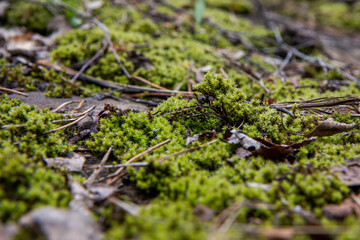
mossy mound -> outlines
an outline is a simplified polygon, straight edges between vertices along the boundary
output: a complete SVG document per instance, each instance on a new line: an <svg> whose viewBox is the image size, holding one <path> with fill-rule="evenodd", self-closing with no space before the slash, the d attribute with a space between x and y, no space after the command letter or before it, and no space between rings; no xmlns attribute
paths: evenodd
<svg viewBox="0 0 360 240"><path fill-rule="evenodd" d="M203 146L197 150L168 158L159 162L159 157L200 145L207 140L194 141L191 146L185 147L186 129L192 133L215 129L221 133L225 126L237 126L245 116L245 123L240 127L246 134L265 133L275 141L278 137L283 141L295 138L282 128L278 120L281 114L257 101L247 102L244 93L230 80L222 78L220 75L208 74L201 83L193 88L204 96L198 95L198 100L187 101L180 98L171 98L149 113L132 113L103 119L100 124L100 131L93 135L93 140L86 142L94 151L104 153L111 144L116 144L114 153L118 159L123 161L164 140L169 137L172 142L145 156L140 160L150 163L146 169L129 168L129 181L137 187L141 192L154 198L153 202L142 208L143 214L138 217L127 216L123 226L114 221L108 233L109 238L117 238L150 239L155 236L160 239L172 238L181 239L186 234L177 231L178 227L186 229L195 236L204 239L211 223L207 222L198 225L198 219L188 215L197 205L205 205L216 214L237 203L252 201L269 204L271 208L254 208L250 206L241 208L236 219L237 223L246 223L255 217L264 224L276 224L282 226L297 224L303 225L307 222L301 215L283 210L299 208L313 212L319 219L323 219L321 207L331 203L340 203L349 192L348 187L328 171L330 167L343 162L358 155L359 134L353 130L354 136L347 145L343 142L350 140L341 134L316 140L310 144L302 147L296 157L296 162L293 166L283 163L277 163L258 157L242 158L232 157L235 148L230 144L218 140L213 144ZM213 107L228 110L229 117L223 121L216 119L199 118L195 120L190 115L203 113L199 106ZM313 127L315 118L298 116L299 121L287 120L288 127L298 125L298 131ZM148 230L148 227L163 221L163 227L155 232ZM339 115L334 117L344 122L351 121L349 116ZM172 216L182 216L177 223L172 225L173 218L163 213L167 212ZM163 204L163 209L159 210L156 204ZM193 228L189 228L188 221L193 223ZM100 147L103 140L107 146ZM182 209L176 207L181 203ZM214 114L221 112L213 110ZM227 159L231 159L229 166ZM206 97L212 101L207 102ZM146 221L141 221L146 216ZM271 128L267 128L268 123ZM183 218L188 220L183 222Z"/></svg>
<svg viewBox="0 0 360 240"><path fill-rule="evenodd" d="M70 146L65 140L64 134L59 132L49 135L43 135L44 132L49 130L55 126L50 121L60 118L59 114L50 113L49 110L38 111L33 107L20 103L17 99L9 100L2 96L0 102L1 127L8 126L4 129L0 129L0 206L0 221L4 222L16 220L25 213L39 206L48 205L66 207L71 198L71 195L67 186L65 176L59 172L48 168L43 161L43 157L51 157L62 155L71 150Z"/></svg>

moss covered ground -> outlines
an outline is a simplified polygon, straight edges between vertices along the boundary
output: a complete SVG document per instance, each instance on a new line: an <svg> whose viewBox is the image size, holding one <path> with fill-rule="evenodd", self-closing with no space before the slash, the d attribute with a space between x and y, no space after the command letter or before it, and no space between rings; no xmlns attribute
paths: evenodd
<svg viewBox="0 0 360 240"><path fill-rule="evenodd" d="M24 214L41 206L50 205L66 209L72 197L66 178L68 174L83 182L87 178L89 170L76 174L46 166L43 158L65 156L76 148L87 148L97 164L109 148L113 147L108 163L119 164L163 141L170 139L169 143L141 157L138 161L149 163L147 167L128 167L119 182L121 186L116 197L139 205L140 213L135 217L108 203L98 203L91 209L94 217L102 224L105 239L209 239L213 236L223 239L257 239L260 235L249 234L247 226L255 226L259 229L315 225L330 230L339 227L344 230L330 236L337 239L358 239L358 216L354 213L341 220L328 219L323 213L323 208L330 204L340 204L352 194L359 194L358 189L351 188L331 171L332 167L358 158L360 151L360 134L357 128L331 136L320 137L299 149L291 158L274 161L262 156L241 157L236 152L238 147L225 141L228 130L236 129L252 138L264 139L275 144L285 144L305 141L307 135L327 116L305 112L295 106L289 110L293 117L269 106L269 101L283 102L325 97L359 96L360 88L353 82L349 83L343 75L333 70L325 74L322 67L295 57L301 69L285 81L275 72L279 67L274 31L250 21L254 8L250 1L207 1L202 23L198 24L194 21L192 1L172 0L169 5L139 1L117 4L105 0L103 6L91 13L109 28L112 40L120 60L129 72L164 88L187 91L190 84L195 98L189 99L178 96L163 99L159 105L146 112L114 110L99 119L97 127L87 139L75 143L68 141L80 131L75 126L54 132L46 133L64 124L55 122L65 117L47 109L39 110L4 95L0 95L0 223L15 222ZM3 87L20 88L26 91L41 90L48 96L65 98L74 95L90 96L105 89L78 81L70 85L67 74L43 68L33 68L30 73L21 65L13 67L11 59L0 59L0 83ZM71 68L95 55L105 43L105 37L100 28L75 28L80 21L72 11L58 11L75 27L57 38L49 54L53 63ZM316 13L317 24L353 31L360 30L360 2L351 7L345 3L334 3L330 1L288 1L289 7L278 12L289 16L298 17L294 6L304 4ZM24 26L30 31L46 34L52 34L46 26L54 14L48 5L17 0L10 3L5 22L9 26ZM88 75L114 83L143 86L144 84L125 76L111 51L107 51L84 72ZM331 116L336 122L352 124L360 121L348 113L341 112ZM211 131L217 131L215 139L199 139L187 145L187 137ZM301 49L312 57L322 57L327 64L332 61L315 46ZM82 8L81 1L63 1L75 8ZM234 218L225 231L218 223ZM136 195L120 193L122 188L132 188ZM269 1L269 7L276 7L285 1ZM332 81L345 82L334 87L326 84ZM239 208L226 215L226 211L240 204ZM265 230L255 232L266 238ZM198 75L205 66L206 70L199 79ZM191 148L195 150L176 154ZM114 93L121 97L125 93Z"/></svg>

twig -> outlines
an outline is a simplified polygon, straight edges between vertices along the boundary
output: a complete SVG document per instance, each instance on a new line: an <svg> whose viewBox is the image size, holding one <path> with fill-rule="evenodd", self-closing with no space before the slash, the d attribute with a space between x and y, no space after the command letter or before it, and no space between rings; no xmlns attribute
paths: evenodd
<svg viewBox="0 0 360 240"><path fill-rule="evenodd" d="M217 140L218 139L211 141L205 144L200 145L200 146L188 149L186 149L182 151L168 155L158 158L157 161L160 162L171 157L181 155L185 153L200 149L201 148L205 146L210 145L216 142Z"/></svg>
<svg viewBox="0 0 360 240"><path fill-rule="evenodd" d="M170 91L170 90L161 86L155 84L141 77L133 75L130 76L132 77L130 78L135 79L151 86L155 88L163 90Z"/></svg>
<svg viewBox="0 0 360 240"><path fill-rule="evenodd" d="M73 114L83 106L83 104L87 101L85 100L81 100L81 101L77 107L73 110L70 112Z"/></svg>
<svg viewBox="0 0 360 240"><path fill-rule="evenodd" d="M91 112L94 108L94 106L91 106L90 108L81 113L77 114L62 114L62 116L73 116L77 118L77 117L84 116L82 115L89 113L87 112Z"/></svg>
<svg viewBox="0 0 360 240"><path fill-rule="evenodd" d="M303 109L311 108L326 107L330 107L342 105L349 105L352 103L360 103L360 98L356 97L352 97L334 98L331 97L327 98L320 98L312 99L305 101L295 101L286 103L272 104L271 103L270 107L290 109L294 107L294 104L296 104L298 108Z"/></svg>
<svg viewBox="0 0 360 240"><path fill-rule="evenodd" d="M149 163L145 162L141 162L139 163L135 163L123 164L107 165L102 166L102 168L107 169L123 167L145 167L149 165ZM93 166L90 166L91 169L95 168L95 169L100 167L97 165Z"/></svg>
<svg viewBox="0 0 360 240"><path fill-rule="evenodd" d="M180 95L184 97L188 97L190 98L194 96L188 92L182 91L162 90L158 89L142 87L138 86L114 83L100 79L84 74L80 74L78 80L83 82L88 83L94 84L105 88L109 88L120 92L127 93L141 93L146 92L163 94L167 96L173 96ZM48 61L40 59L36 63L59 72L63 72L71 76L75 75L77 72L69 68L48 62Z"/></svg>
<svg viewBox="0 0 360 240"><path fill-rule="evenodd" d="M18 124L14 125L4 125L0 127L0 129L7 129L12 127L19 128L24 127L27 125L25 124Z"/></svg>
<svg viewBox="0 0 360 240"><path fill-rule="evenodd" d="M293 55L293 52L291 51L290 50L287 54L286 58L282 61L279 67L276 72L276 74L281 76L283 75L282 72L283 70L290 61Z"/></svg>
<svg viewBox="0 0 360 240"><path fill-rule="evenodd" d="M164 93L139 93L129 94L130 97L138 97L151 96L168 97L179 95L186 98L191 98L195 95L191 92L187 92L173 91L172 92Z"/></svg>
<svg viewBox="0 0 360 240"><path fill-rule="evenodd" d="M348 73L340 69L335 66L324 62L322 59L309 56L303 53L297 49L288 45L284 43L279 47L281 47L288 51L292 51L292 53L296 56L305 60L312 63L318 64L322 67L324 68L324 72L326 73L327 72L326 68L327 69L333 70L349 79L356 83L357 87L358 86L360 85L360 79L359 79Z"/></svg>
<svg viewBox="0 0 360 240"><path fill-rule="evenodd" d="M128 164L138 159L144 155L166 144L170 142L171 140L172 139L168 139L164 141L142 152L133 157L126 162L126 164ZM124 167L119 168L114 174L111 175L112 178L109 179L107 183L109 185L113 184L113 183L119 179L119 176L118 176L124 169Z"/></svg>
<svg viewBox="0 0 360 240"><path fill-rule="evenodd" d="M3 87L0 87L0 91L6 92L9 93L21 95L27 97L28 97L28 95L22 92L15 90Z"/></svg>
<svg viewBox="0 0 360 240"><path fill-rule="evenodd" d="M89 20L92 22L102 30L105 36L106 40L109 45L110 49L112 52L117 62L128 79L132 79L130 75L123 64L120 60L117 54L114 46L111 39L110 32L105 24L104 24L94 17L88 13L71 7L58 0L53 0L54 3L63 8L71 11L75 13L79 16Z"/></svg>
<svg viewBox="0 0 360 240"><path fill-rule="evenodd" d="M81 102L83 100L71 100L73 101L69 101L62 104L57 107L56 109L52 110L52 112L56 112L55 113L64 107L70 104L75 103Z"/></svg>
<svg viewBox="0 0 360 240"><path fill-rule="evenodd" d="M96 170L94 170L92 174L85 180L83 184L89 184L89 185L93 183L98 175L99 175L102 170L105 163L108 159L112 150L113 147L111 145L101 161Z"/></svg>
<svg viewBox="0 0 360 240"><path fill-rule="evenodd" d="M129 204L113 196L112 196L108 198L108 202L109 201L113 203L125 211L133 216L137 216L139 214L140 210L141 209L137 206L133 204Z"/></svg>
<svg viewBox="0 0 360 240"><path fill-rule="evenodd" d="M75 82L80 75L95 61L102 55L109 46L109 45L107 42L92 58L87 61L70 81L73 82Z"/></svg>
<svg viewBox="0 0 360 240"><path fill-rule="evenodd" d="M51 133L56 131L61 130L65 128L69 127L75 124L83 119L88 116L91 112L90 110L88 113L81 117L80 117L76 120L68 124L55 129L50 130L44 133L45 134ZM95 106L92 106L91 110L95 109Z"/></svg>

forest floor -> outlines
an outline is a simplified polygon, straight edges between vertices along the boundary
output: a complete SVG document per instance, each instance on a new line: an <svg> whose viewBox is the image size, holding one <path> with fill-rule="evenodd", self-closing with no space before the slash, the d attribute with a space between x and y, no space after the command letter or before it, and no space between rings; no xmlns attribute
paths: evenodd
<svg viewBox="0 0 360 240"><path fill-rule="evenodd" d="M302 239L360 239L360 132L360 1L350 1L222 0L159 0L147 1L135 0L113 1L91 0L13 0L0 3L0 239Z"/></svg>

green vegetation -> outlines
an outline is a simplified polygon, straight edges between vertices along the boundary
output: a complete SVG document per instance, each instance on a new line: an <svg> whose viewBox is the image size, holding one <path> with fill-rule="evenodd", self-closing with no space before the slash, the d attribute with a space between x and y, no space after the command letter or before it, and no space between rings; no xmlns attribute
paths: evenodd
<svg viewBox="0 0 360 240"><path fill-rule="evenodd" d="M296 106L290 111L295 115L295 119L272 108L265 101L270 96L278 102L329 96L360 95L359 87L354 84L344 85L335 90L321 86L323 80L340 80L344 77L332 70L326 76L321 67L305 66L302 75L298 75L295 84L273 75L278 67L259 53L236 56L235 51L247 51L247 44L259 48L270 46L263 39L274 40L273 32L261 26L255 25L235 14L249 14L254 10L248 1L220 1L208 0L203 20L195 25L194 12L180 16L176 10L163 6L150 7L144 4L115 7L108 2L92 13L109 27L115 48L120 59L131 74L145 78L151 82L170 89L187 90L188 78L201 83L192 86L196 98L188 101L179 96L169 98L151 111L141 112L117 109L101 119L97 128L88 139L77 144L88 147L94 157L103 156L109 147L113 147L109 162L122 163L147 149L168 139L172 141L137 160L150 164L145 168L129 167L122 185L134 188L134 192L147 199L138 216L131 216L110 205L100 203L94 207L94 214L104 220L105 239L206 239L217 215L237 203L244 203L234 221L240 223L256 222L264 226L307 225L307 220L293 209L298 208L313 212L319 221L331 224L348 224L344 222L327 221L320 211L329 204L338 204L350 194L349 188L330 172L331 167L359 157L360 134L356 128L344 134L320 138L300 148L293 157L295 163L274 162L259 156L240 158L236 153L236 147L223 139L227 130L236 129L254 138L258 137L279 144L302 141L319 123L320 116L300 114ZM51 122L64 118L47 110L39 111L32 107L2 96L0 102L0 222L15 221L26 212L43 205L66 207L71 199L64 172L46 167L42 158L62 156L75 148L67 140L74 134L72 129L45 134L49 130L59 126ZM43 90L47 96L66 97L102 90L101 88L78 83L70 85L68 76L49 70L32 69L29 74L19 66L11 66L10 62L0 59L0 85L15 88L23 88L27 91ZM68 67L89 59L103 46L105 37L100 28L87 29L75 29L58 38L51 54L52 61ZM313 1L310 8L319 14L315 21L340 28L358 29L355 19L360 9L358 5L353 9L342 3L329 3L318 5L318 1ZM53 15L44 7L34 13L36 4L11 4L8 14L8 25L24 25L33 31L47 33L45 21L49 21ZM140 85L136 80L126 78L111 52L107 51L84 72L89 75L118 83ZM201 139L186 145L186 137L214 130L220 135L210 144L208 139ZM231 61L263 70L264 85ZM193 212L198 205L204 206L214 214L205 222ZM241 35L241 39L231 39L210 23L209 18L222 28ZM334 120L344 123L359 123L360 119L353 119L348 115L334 114ZM176 7L192 7L192 1L171 1ZM201 82L196 77L201 68L210 69ZM75 15L65 11L68 21L74 21ZM192 149L193 150L161 160L162 157ZM79 9L78 1L63 1ZM229 51L226 58L220 52L225 49ZM130 201L130 196L116 195ZM175 25L170 18L179 18ZM347 11L352 13L339 19ZM347 234L358 230L350 228ZM191 65L197 71L189 71ZM319 54L315 49L311 54Z"/></svg>
<svg viewBox="0 0 360 240"><path fill-rule="evenodd" d="M12 220L16 220L25 213L34 208L44 205L49 205L62 207L66 207L71 198L71 196L66 184L65 178L61 173L46 167L43 161L43 157L52 157L62 155L71 150L73 148L66 142L64 133L58 132L48 135L43 135L44 132L53 128L52 120L59 119L60 115L51 113L47 110L39 111L32 107L20 103L18 99L10 100L3 96L0 98L0 127L7 126L9 127L0 130L0 222L6 222Z"/></svg>

